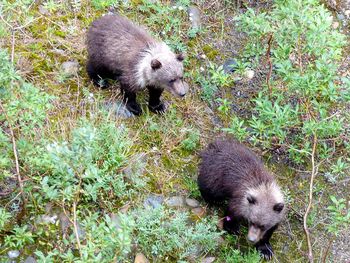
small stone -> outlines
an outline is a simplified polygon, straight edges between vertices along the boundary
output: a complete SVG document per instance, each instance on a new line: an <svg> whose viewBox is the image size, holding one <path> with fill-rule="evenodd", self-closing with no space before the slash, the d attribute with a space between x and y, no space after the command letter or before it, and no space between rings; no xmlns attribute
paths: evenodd
<svg viewBox="0 0 350 263"><path fill-rule="evenodd" d="M184 198L180 196L175 196L170 198L166 201L166 204L171 207L180 207L184 206Z"/></svg>
<svg viewBox="0 0 350 263"><path fill-rule="evenodd" d="M37 263L36 259L31 256L30 256L26 258L24 262L25 263Z"/></svg>
<svg viewBox="0 0 350 263"><path fill-rule="evenodd" d="M201 14L199 9L195 6L191 6L189 7L188 7L187 11L189 15L191 23L192 29L199 29L201 26Z"/></svg>
<svg viewBox="0 0 350 263"><path fill-rule="evenodd" d="M231 73L235 72L235 71L237 68L237 62L233 59L228 59L228 61L227 59L223 65L223 68L225 73Z"/></svg>
<svg viewBox="0 0 350 263"><path fill-rule="evenodd" d="M76 61L65 61L61 66L62 71L63 73L66 77L70 77L74 76L78 73L79 69L79 63Z"/></svg>
<svg viewBox="0 0 350 263"><path fill-rule="evenodd" d="M250 80L254 77L255 73L253 70L249 69L250 70L246 70L245 75L248 80Z"/></svg>
<svg viewBox="0 0 350 263"><path fill-rule="evenodd" d="M219 230L223 230L224 229L223 225L224 221L223 219L219 219L218 224L217 222L217 226Z"/></svg>
<svg viewBox="0 0 350 263"><path fill-rule="evenodd" d="M200 218L204 216L205 214L205 209L204 209L201 207L196 207L198 208L194 208L191 210L193 214L194 214Z"/></svg>
<svg viewBox="0 0 350 263"><path fill-rule="evenodd" d="M350 10L346 10L344 13L347 18L350 18Z"/></svg>
<svg viewBox="0 0 350 263"><path fill-rule="evenodd" d="M332 25L333 30L334 29L337 29L339 26L340 25L339 22L334 22Z"/></svg>
<svg viewBox="0 0 350 263"><path fill-rule="evenodd" d="M38 9L40 14L44 15L48 15L49 13L49 11L42 5L40 5Z"/></svg>
<svg viewBox="0 0 350 263"><path fill-rule="evenodd" d="M43 215L40 219L41 222L45 224L55 224L58 217L57 215L51 215L53 216L47 215Z"/></svg>
<svg viewBox="0 0 350 263"><path fill-rule="evenodd" d="M337 18L342 21L346 18L345 17L343 14L337 14Z"/></svg>
<svg viewBox="0 0 350 263"><path fill-rule="evenodd" d="M21 253L17 250L9 250L11 251L7 251L9 252L7 253L9 258L12 259L17 258L20 254Z"/></svg>
<svg viewBox="0 0 350 263"><path fill-rule="evenodd" d="M214 257L207 257L203 259L202 258L201 263L210 263L214 262L216 258Z"/></svg>
<svg viewBox="0 0 350 263"><path fill-rule="evenodd" d="M65 51L61 49L54 49L51 51L55 54L63 56L66 55Z"/></svg>
<svg viewBox="0 0 350 263"><path fill-rule="evenodd" d="M58 217L60 224L62 233L66 233L67 230L71 223L70 222L67 216L62 212L61 212Z"/></svg>
<svg viewBox="0 0 350 263"><path fill-rule="evenodd" d="M199 207L200 204L199 203L197 200L189 198L185 198L187 199L185 200L187 205L193 208Z"/></svg>
<svg viewBox="0 0 350 263"><path fill-rule="evenodd" d="M149 263L148 259L141 253L137 253L135 257L134 263Z"/></svg>
<svg viewBox="0 0 350 263"><path fill-rule="evenodd" d="M124 119L130 118L135 116L126 108L125 104L117 102L112 102L114 103L107 103L104 105L106 109L106 110L114 112L115 115Z"/></svg>
<svg viewBox="0 0 350 263"><path fill-rule="evenodd" d="M164 200L164 198L162 196L158 195L150 195L145 199L144 203L144 207L146 208L149 207L153 208L157 208L161 206Z"/></svg>

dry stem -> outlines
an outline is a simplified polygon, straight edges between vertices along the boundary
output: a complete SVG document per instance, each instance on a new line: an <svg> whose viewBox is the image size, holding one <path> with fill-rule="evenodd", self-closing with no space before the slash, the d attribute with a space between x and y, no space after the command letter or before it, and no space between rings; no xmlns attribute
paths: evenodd
<svg viewBox="0 0 350 263"><path fill-rule="evenodd" d="M310 237L310 233L307 224L307 218L312 206L313 196L313 191L314 179L318 172L318 168L315 163L315 159L317 142L317 137L315 133L313 136L313 145L311 157L312 167L312 168L309 191L309 200L308 205L303 218L303 223L304 231L306 236L308 248L308 254L309 262L312 263L314 262L313 254L312 250L312 246Z"/></svg>

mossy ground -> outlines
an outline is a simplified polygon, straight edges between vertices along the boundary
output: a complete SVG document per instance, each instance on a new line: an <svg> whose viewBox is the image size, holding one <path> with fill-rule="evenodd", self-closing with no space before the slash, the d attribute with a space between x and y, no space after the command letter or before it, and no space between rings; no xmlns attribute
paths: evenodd
<svg viewBox="0 0 350 263"><path fill-rule="evenodd" d="M160 116L148 112L145 93L138 97L144 112L143 116L122 120L130 130L130 135L135 141L135 151L145 153L147 162L144 174L149 180L146 192L160 194L165 196L182 195L200 198L196 184L198 152L214 138L222 135L221 128L227 124L225 118L220 118L215 106L210 106L200 98L201 89L194 81L196 76L201 74L200 67L206 67L209 61L221 65L225 59L237 55L245 44L240 42L240 35L234 29L233 16L240 11L231 1L195 1L202 13L202 29L196 37L190 38L185 35L190 26L190 21L185 11L179 11L180 28L184 32L178 34L187 48L186 73L191 89L185 99L177 99L168 94L164 94L164 98L169 104L166 114ZM97 9L83 0L78 8L74 8L71 3L59 2L57 9L49 10L45 13L39 12L39 4L33 4L28 13L35 19L22 29L15 32L14 43L14 55L18 70L26 80L57 98L52 109L46 131L48 137L67 136L75 125L78 118L92 112L95 106L85 106L87 94L92 93L95 101L120 100L117 90L100 90L93 86L86 74L85 67L87 54L85 44L85 34L90 22L107 12L107 8ZM272 159L267 165L276 175L283 188L287 189L292 201L289 205L289 212L286 220L273 237L272 242L276 253L275 262L306 262L306 246L302 223L302 216L307 203L308 183L308 172L301 172L278 162L273 156L265 155L265 159ZM313 220L311 232L317 260L321 260L320 256L328 249L324 231L319 233L317 225L324 224L322 220L326 204L322 194L326 186L321 178L315 184L315 204L309 219ZM219 91L219 96L233 100L236 107L243 117L249 111L250 103L249 99L259 87L259 81L242 86L235 86ZM165 25L161 20L154 22L147 20L147 15L138 9L139 1L132 1L127 5L120 4L117 8L110 8L112 12L119 12L133 20L148 27L161 38ZM66 79L62 74L60 67L63 61L74 60L79 61L80 69L76 75ZM193 148L187 150L182 143L191 134L196 132L200 135ZM240 244L231 244L244 250L248 247L242 235ZM7 36L2 43L11 51L11 37ZM348 190L336 187L330 191L342 191L345 196ZM262 3L255 8L269 8L268 3ZM165 6L171 5L171 1L161 1ZM239 89L245 96L235 96ZM26 24L20 12L18 16L22 18L21 22Z"/></svg>

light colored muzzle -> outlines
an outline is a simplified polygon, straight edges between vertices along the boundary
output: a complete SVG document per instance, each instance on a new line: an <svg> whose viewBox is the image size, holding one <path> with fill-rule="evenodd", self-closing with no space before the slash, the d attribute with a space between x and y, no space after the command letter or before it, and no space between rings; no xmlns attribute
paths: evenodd
<svg viewBox="0 0 350 263"><path fill-rule="evenodd" d="M184 97L186 94L188 90L188 84L186 82L182 81L177 81L176 83L175 81L172 91L173 94L180 97Z"/></svg>
<svg viewBox="0 0 350 263"><path fill-rule="evenodd" d="M248 241L255 244L256 243L260 240L261 240L262 236L262 231L258 228L254 226L250 226L248 230L248 234L247 237Z"/></svg>

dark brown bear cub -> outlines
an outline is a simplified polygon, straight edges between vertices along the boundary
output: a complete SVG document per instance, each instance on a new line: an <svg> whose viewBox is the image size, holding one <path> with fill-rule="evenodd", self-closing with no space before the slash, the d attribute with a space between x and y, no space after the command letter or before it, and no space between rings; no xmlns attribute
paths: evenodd
<svg viewBox="0 0 350 263"><path fill-rule="evenodd" d="M261 160L250 150L243 145L231 139L218 139L207 147L201 154L201 162L199 168L198 184L202 195L207 202L213 204L219 204L228 201L227 214L224 220L224 229L230 233L237 234L241 222L244 221L248 222L248 232L247 239L254 244L256 248L264 258L271 259L273 255L273 251L269 241L273 233L282 219L285 211L283 195L272 174L265 169Z"/></svg>
<svg viewBox="0 0 350 263"><path fill-rule="evenodd" d="M175 55L164 42L158 41L153 38L143 29L139 26L134 25L130 20L118 15L105 15L92 23L88 31L87 38L88 55L87 70L90 77L96 85L102 84L105 79L119 79L124 101L128 109L136 115L140 115L142 111L136 100L136 93L142 89L148 88L149 92L149 108L152 112L161 113L165 111L165 105L161 102L160 97L164 89L182 98L187 93L188 85L183 80L183 66L182 62L184 58L181 54Z"/></svg>

